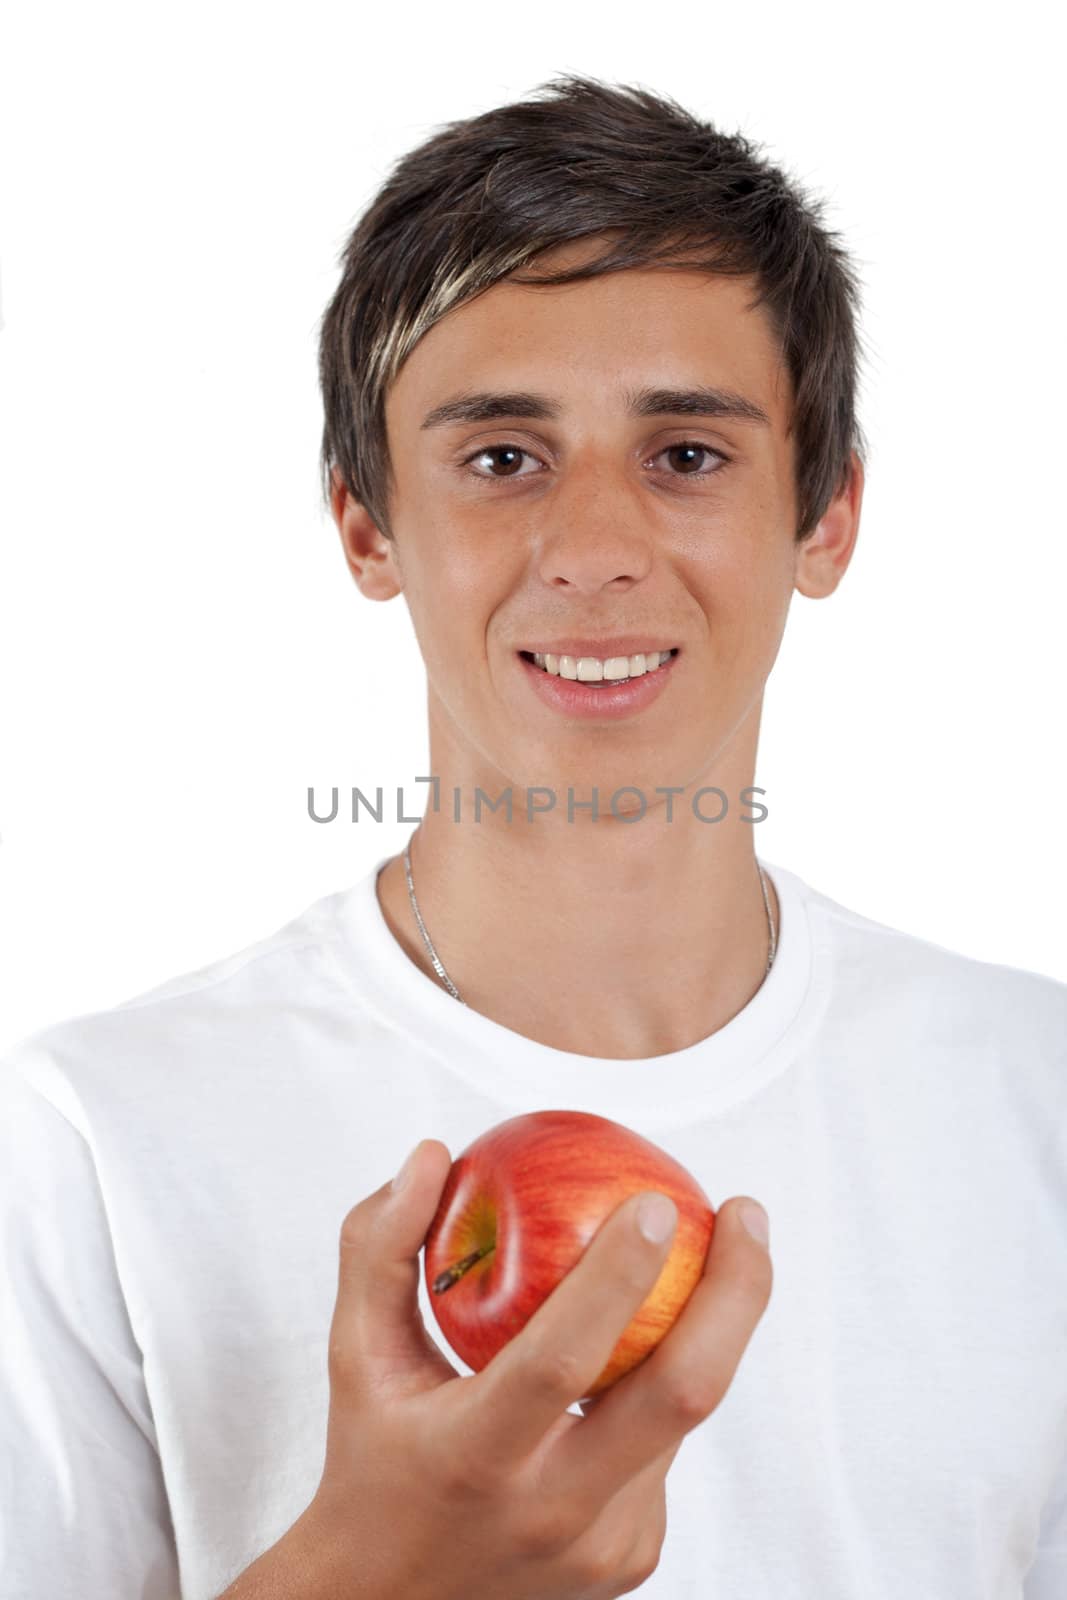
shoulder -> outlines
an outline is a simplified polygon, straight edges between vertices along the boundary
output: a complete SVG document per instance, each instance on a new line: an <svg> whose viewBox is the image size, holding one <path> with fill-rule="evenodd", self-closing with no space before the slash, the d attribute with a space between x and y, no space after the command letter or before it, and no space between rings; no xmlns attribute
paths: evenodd
<svg viewBox="0 0 1067 1600"><path fill-rule="evenodd" d="M115 1005L65 1018L16 1041L0 1055L0 1081L9 1110L23 1119L50 1120L39 1104L44 1101L87 1139L91 1139L91 1107L105 1098L131 1111L150 1094L171 1097L181 1090L190 1095L227 1067L239 1074L242 1065L268 1065L274 1048L295 1019L348 1003L351 992L344 983L338 951L337 911L348 890L342 890L319 899L263 937L140 992Z"/></svg>
<svg viewBox="0 0 1067 1600"><path fill-rule="evenodd" d="M808 885L801 884L813 937L831 966L835 994L880 1019L910 1024L927 1038L980 1047L1016 1045L1057 1064L1067 1077L1067 984L1047 975L1006 964L983 960L857 912Z"/></svg>

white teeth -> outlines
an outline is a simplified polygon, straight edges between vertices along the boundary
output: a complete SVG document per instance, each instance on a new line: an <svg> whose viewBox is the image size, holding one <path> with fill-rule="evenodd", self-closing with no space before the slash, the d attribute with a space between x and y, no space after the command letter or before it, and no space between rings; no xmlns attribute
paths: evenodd
<svg viewBox="0 0 1067 1600"><path fill-rule="evenodd" d="M535 652L533 660L550 674L574 681L591 682L625 682L629 679L657 669L670 656L670 651L652 652L603 659L587 656L576 658L572 656Z"/></svg>

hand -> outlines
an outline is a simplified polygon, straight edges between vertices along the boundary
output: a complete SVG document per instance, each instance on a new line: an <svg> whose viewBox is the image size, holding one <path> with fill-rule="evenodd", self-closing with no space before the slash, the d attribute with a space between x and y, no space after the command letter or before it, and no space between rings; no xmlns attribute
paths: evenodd
<svg viewBox="0 0 1067 1600"><path fill-rule="evenodd" d="M709 1417L723 1398L771 1294L772 1270L768 1251L744 1229L738 1198L720 1207L704 1273L675 1324L647 1359L575 1415L566 1409L586 1393L658 1277L673 1238L652 1244L636 1226L637 1194L628 1198L606 1219L580 1259L515 1338L476 1376L458 1375L429 1336L418 1308L419 1254L452 1166L447 1146L433 1139L420 1142L401 1190L386 1184L352 1208L341 1225L339 1282L328 1352L330 1396L325 1462L320 1487L300 1523L331 1583L321 1593L386 1600L468 1600L472 1594L500 1600L605 1600L637 1588L655 1569L666 1529L665 1476L686 1434Z"/></svg>

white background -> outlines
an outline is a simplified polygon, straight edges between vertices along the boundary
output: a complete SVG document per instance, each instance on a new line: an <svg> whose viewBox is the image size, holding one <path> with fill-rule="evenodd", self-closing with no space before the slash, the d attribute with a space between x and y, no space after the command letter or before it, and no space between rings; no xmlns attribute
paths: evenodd
<svg viewBox="0 0 1067 1600"><path fill-rule="evenodd" d="M428 771L423 669L402 598L379 606L359 596L318 493L316 337L346 235L395 160L441 124L519 97L566 69L663 90L728 131L741 130L830 205L826 218L856 253L865 285L863 422L872 445L859 547L838 594L820 603L797 595L768 690L756 782L768 790L756 850L857 911L978 957L1067 978L1063 743L1065 539L1063 504L1062 124L1058 56L1034 6L883 9L843 5L434 7L420 25L410 8L308 3L284 9L203 4L26 6L6 23L0 81L4 183L0 221L0 398L2 561L0 572L0 1047L66 1016L111 1005L261 937L401 844L410 826L310 822L306 787L406 785L413 817L425 802L413 776Z"/></svg>

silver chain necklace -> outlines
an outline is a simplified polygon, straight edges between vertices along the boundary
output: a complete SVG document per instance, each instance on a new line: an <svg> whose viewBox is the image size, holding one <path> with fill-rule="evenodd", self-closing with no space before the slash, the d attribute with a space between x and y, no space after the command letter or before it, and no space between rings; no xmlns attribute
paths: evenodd
<svg viewBox="0 0 1067 1600"><path fill-rule="evenodd" d="M404 850L404 860L407 885L411 906L433 968L444 985L456 1000L466 1005L439 958L426 928L416 900L411 867L409 837ZM767 889L766 878L761 865L757 863L769 931L769 950L765 976L770 972L776 954L777 938Z"/></svg>

